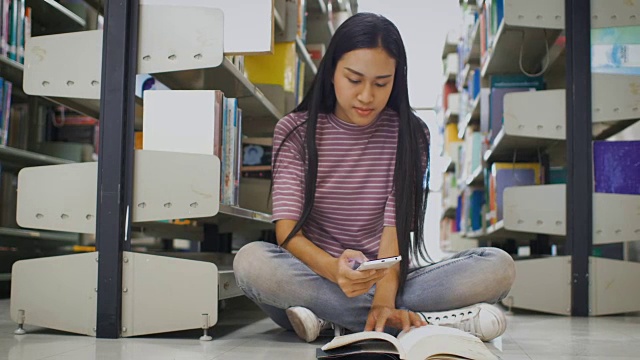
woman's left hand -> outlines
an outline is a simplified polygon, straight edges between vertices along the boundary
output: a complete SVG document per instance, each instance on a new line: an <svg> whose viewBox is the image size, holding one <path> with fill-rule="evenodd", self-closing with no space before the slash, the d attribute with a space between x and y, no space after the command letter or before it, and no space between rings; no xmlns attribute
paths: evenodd
<svg viewBox="0 0 640 360"><path fill-rule="evenodd" d="M395 309L394 307L378 305L373 305L370 310L368 316L364 331L383 331L385 325L399 329L407 330L412 326L419 327L428 324L418 314L412 311Z"/></svg>

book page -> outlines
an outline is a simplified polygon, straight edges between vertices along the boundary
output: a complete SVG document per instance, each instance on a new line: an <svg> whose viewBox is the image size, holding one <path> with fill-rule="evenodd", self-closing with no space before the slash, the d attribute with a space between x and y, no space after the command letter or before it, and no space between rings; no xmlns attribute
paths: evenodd
<svg viewBox="0 0 640 360"><path fill-rule="evenodd" d="M440 326L426 326L411 329L407 332L402 332L398 337L400 344L406 351L408 360L423 360L431 357L435 355L455 355L463 358L481 360L487 359L488 360L497 359L479 339L472 335L457 329Z"/></svg>
<svg viewBox="0 0 640 360"><path fill-rule="evenodd" d="M397 351L396 353L399 354L401 359L405 359L405 352L400 345L397 338L384 332L366 331L336 337L330 342L325 345L321 348L324 351L330 350L356 343L374 340L385 341L392 345Z"/></svg>

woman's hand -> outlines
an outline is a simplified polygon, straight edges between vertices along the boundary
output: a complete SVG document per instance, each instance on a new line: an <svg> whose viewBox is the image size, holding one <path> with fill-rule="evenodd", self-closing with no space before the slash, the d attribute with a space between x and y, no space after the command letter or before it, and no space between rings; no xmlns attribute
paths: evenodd
<svg viewBox="0 0 640 360"><path fill-rule="evenodd" d="M349 297L355 297L367 293L372 286L386 275L388 271L387 269L362 271L353 270L353 266L354 262L364 262L368 260L362 252L346 249L338 259L338 266L335 277L335 281L344 293Z"/></svg>
<svg viewBox="0 0 640 360"><path fill-rule="evenodd" d="M364 331L383 331L385 325L406 331L412 326L419 327L428 324L417 313L407 310L400 310L389 306L373 305L370 310L365 327Z"/></svg>

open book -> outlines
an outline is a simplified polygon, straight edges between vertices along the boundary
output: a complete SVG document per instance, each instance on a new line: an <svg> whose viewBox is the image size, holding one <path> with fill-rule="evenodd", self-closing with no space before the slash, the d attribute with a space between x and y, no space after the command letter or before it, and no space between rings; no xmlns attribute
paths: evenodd
<svg viewBox="0 0 640 360"><path fill-rule="evenodd" d="M330 342L317 350L317 359L323 359L356 358L371 359L377 354L386 356L381 358L412 360L451 359L495 360L500 359L490 351L477 337L457 329L440 326L429 325L416 328L412 328L406 332L401 332L397 338L386 333L372 331L360 332L336 337Z"/></svg>

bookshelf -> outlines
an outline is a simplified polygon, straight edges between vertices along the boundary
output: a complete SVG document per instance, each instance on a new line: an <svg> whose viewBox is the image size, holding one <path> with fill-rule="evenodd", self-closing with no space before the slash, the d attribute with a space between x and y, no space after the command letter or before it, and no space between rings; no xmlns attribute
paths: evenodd
<svg viewBox="0 0 640 360"><path fill-rule="evenodd" d="M545 90L514 92L504 95L502 124L498 132L486 138L482 152L483 170L496 162L539 162L548 182L552 167L566 166L580 176L573 176L568 169L565 184L551 182L537 185L507 187L503 194L503 219L491 223L486 203L480 211L484 223L481 229L450 234L453 241L460 237L477 240L479 244L501 247L515 256L518 278L505 304L527 309L566 315L602 315L638 310L640 287L631 283L628 278L640 275L640 266L637 262L597 257L591 253L591 247L640 241L640 232L637 208L640 203L640 195L600 193L591 188L593 175L590 170L594 159L585 146L596 140L606 140L640 120L640 94L637 90L638 75L589 70L585 63L569 62L569 51L580 51L580 58L588 58L591 44L575 40L579 45L569 43L569 32L574 31L574 40L589 30L565 29L566 15L575 19L585 14L574 9L565 15L564 1L546 0L533 3L521 0L504 0L504 16L480 61L481 77L480 86L487 89L493 76L499 75L541 72L546 84ZM640 25L640 6L628 1L591 1L591 29ZM461 141L470 132L485 131L482 118L487 110L483 106L492 104L469 96L468 104L462 101L460 105L469 108L467 113L462 112L457 123L458 137ZM462 190L472 184L481 188L486 180L477 180L475 172L466 178L458 179L458 185ZM468 27L461 43L474 44L478 25L478 21ZM470 55L460 66L463 80L476 64ZM543 289L560 295L551 300L538 297L534 293ZM516 256L519 247L529 247L531 256ZM555 270L554 276L563 280L545 282L549 269ZM602 281L616 282L615 289L606 290ZM444 214L452 214L448 200L443 206ZM614 295L634 300L617 302L612 301ZM590 101L573 101L568 97L570 91L578 98ZM588 131L581 126L586 118L591 121ZM552 244L558 247L560 256L551 253ZM458 91L468 91L464 81L458 87ZM482 9L486 1L476 1L477 5ZM590 79L588 88L583 81L586 76ZM447 108L445 115L457 110Z"/></svg>
<svg viewBox="0 0 640 360"><path fill-rule="evenodd" d="M33 93L29 95L49 99L101 120L100 162L79 164L61 163L48 159L54 166L23 173L22 195L35 197L42 201L22 200L22 219L41 223L28 228L43 228L45 219L57 231L96 234L97 252L47 258L26 260L17 264L12 275L17 296L12 296L11 318L20 323L17 309L27 309L30 324L103 338L129 337L144 334L202 328L204 313L210 326L216 324L218 300L242 295L231 269L233 254L221 254L221 258L208 257L203 254L133 253L132 234L165 238L181 237L192 241L205 243L219 249L230 233L241 230L273 230L271 214L236 205L218 204L215 178L220 178L220 164L213 155L143 150L133 150L132 137L122 135L142 128L143 102L132 94L122 95L133 84L137 57L134 38L139 40L138 47L149 43L145 30L149 23L137 19L138 0L126 0L122 2L105 2L105 21L112 29L103 38L103 45L113 51L94 51L96 35L67 33L51 35L66 40L64 52L86 56L90 63L70 70L62 55L48 64L60 77L63 90L45 94ZM140 72L150 74L172 90L221 90L227 98L237 98L242 114L242 134L253 138L271 138L275 124L283 115L255 84L224 53L221 45L212 50L222 60L211 66L180 67ZM307 43L314 43L314 35L326 44L333 34L328 5L323 0L309 1L308 21L318 27L309 26ZM73 93L69 82L74 72L100 81L101 92L83 98L83 93ZM88 318L65 316L53 320L29 308L47 297L56 299L40 306L50 306L48 313L63 314L78 308L87 309ZM187 10L181 7L170 14L166 7L156 6L165 17L195 24L194 16L203 15L195 9ZM100 289L93 298L87 299L76 292L52 294L51 282L75 289L85 288ZM307 77L317 72L301 38L295 40L297 54L307 65ZM36 74L38 69L27 66L9 69L18 81ZM153 308L167 308L166 316L145 317L142 302ZM272 26L277 29L288 25L282 13L275 12ZM161 47L180 37L170 36L166 41L154 40L154 46ZM41 186L44 179L62 185L54 189ZM168 218L184 220L191 225L180 225L164 222ZM108 77L103 77L92 67L100 62ZM183 294L178 302L170 303L176 290ZM222 26L222 20L202 22L209 26ZM77 35L86 37L76 44L68 39ZM133 294L148 298L140 303L132 300ZM101 1L88 1L101 12ZM82 43L90 36L94 37L94 44ZM130 290L131 297L122 294L123 286ZM134 119L129 116L130 104L134 105ZM44 77L32 81L43 86ZM123 198L114 203L114 193ZM124 30L139 26L137 32ZM144 264L156 264L151 269Z"/></svg>
<svg viewBox="0 0 640 360"><path fill-rule="evenodd" d="M42 98L54 103L62 105L80 113L95 118L99 118L99 101L91 99L81 99L62 97L43 96ZM24 75L24 66L21 64L6 57L7 56L0 55L0 76L8 80L14 84L14 89L25 96L22 90Z"/></svg>

